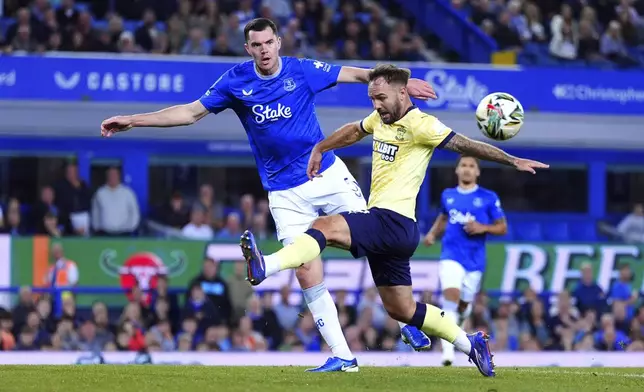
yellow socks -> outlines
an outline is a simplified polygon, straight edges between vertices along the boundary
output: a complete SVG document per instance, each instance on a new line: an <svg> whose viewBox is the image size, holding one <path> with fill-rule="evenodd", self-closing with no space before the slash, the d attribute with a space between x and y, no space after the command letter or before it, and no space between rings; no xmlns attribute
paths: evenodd
<svg viewBox="0 0 644 392"><path fill-rule="evenodd" d="M422 329L427 335L439 337L453 344L456 339L463 332L462 330L451 317L447 317L444 311L430 304L426 304L426 312L423 324Z"/></svg>
<svg viewBox="0 0 644 392"><path fill-rule="evenodd" d="M316 237L322 234L317 230L311 230L295 238L294 242L278 251L270 255L264 257L266 272L267 276L271 275L282 270L298 268L304 264L313 260L319 255L323 249L320 244L320 240L307 233L314 231L318 233L312 233Z"/></svg>

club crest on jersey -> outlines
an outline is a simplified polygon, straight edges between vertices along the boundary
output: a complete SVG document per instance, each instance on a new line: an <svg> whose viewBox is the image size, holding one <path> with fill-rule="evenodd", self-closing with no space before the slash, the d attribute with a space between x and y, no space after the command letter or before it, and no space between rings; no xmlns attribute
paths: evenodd
<svg viewBox="0 0 644 392"><path fill-rule="evenodd" d="M373 140L373 151L381 154L381 159L385 161L392 162L395 160L396 154L400 147L395 145L390 144L377 140Z"/></svg>
<svg viewBox="0 0 644 392"><path fill-rule="evenodd" d="M288 78L284 80L284 89L289 92L293 91L297 86L293 79L294 78Z"/></svg>
<svg viewBox="0 0 644 392"><path fill-rule="evenodd" d="M473 203L474 206L476 207L480 207L484 204L483 203L482 199L477 197L478 198L474 198Z"/></svg>
<svg viewBox="0 0 644 392"><path fill-rule="evenodd" d="M399 141L404 141L404 138L406 133L406 129L404 127L400 127L398 128L397 129L397 133L395 137L396 140Z"/></svg>

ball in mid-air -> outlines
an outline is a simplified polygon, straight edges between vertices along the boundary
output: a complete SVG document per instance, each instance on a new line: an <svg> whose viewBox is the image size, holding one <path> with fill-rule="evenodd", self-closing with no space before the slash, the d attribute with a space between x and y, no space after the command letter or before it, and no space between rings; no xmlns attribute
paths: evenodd
<svg viewBox="0 0 644 392"><path fill-rule="evenodd" d="M501 92L495 92L484 97L480 102L476 110L476 116L478 128L486 137L500 141L510 139L518 134L524 122L524 111L520 102L510 94Z"/></svg>

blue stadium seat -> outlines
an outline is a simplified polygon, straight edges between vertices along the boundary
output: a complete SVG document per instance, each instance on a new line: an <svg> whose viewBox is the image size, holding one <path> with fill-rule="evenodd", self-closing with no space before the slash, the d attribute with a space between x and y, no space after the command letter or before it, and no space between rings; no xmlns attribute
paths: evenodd
<svg viewBox="0 0 644 392"><path fill-rule="evenodd" d="M570 239L573 241L585 242L590 241L597 241L598 239L597 227L594 221L585 221L579 222L571 223L570 228Z"/></svg>
<svg viewBox="0 0 644 392"><path fill-rule="evenodd" d="M544 239L548 241L559 242L563 242L570 241L570 232L569 228L568 223L564 222L552 222L544 224L543 229L543 235Z"/></svg>
<svg viewBox="0 0 644 392"><path fill-rule="evenodd" d="M542 241L543 239L542 225L536 222L517 222L515 225L515 239L523 241Z"/></svg>

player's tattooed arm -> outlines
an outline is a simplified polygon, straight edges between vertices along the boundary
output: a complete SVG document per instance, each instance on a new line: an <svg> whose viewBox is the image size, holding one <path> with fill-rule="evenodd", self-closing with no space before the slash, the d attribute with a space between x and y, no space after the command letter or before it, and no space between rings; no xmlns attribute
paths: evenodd
<svg viewBox="0 0 644 392"><path fill-rule="evenodd" d="M539 162L515 157L496 147L484 142L476 141L456 133L442 148L448 150L461 154L465 154L473 156L480 159L495 162L514 167L520 171L525 171L535 173L535 169L546 168L550 166Z"/></svg>

